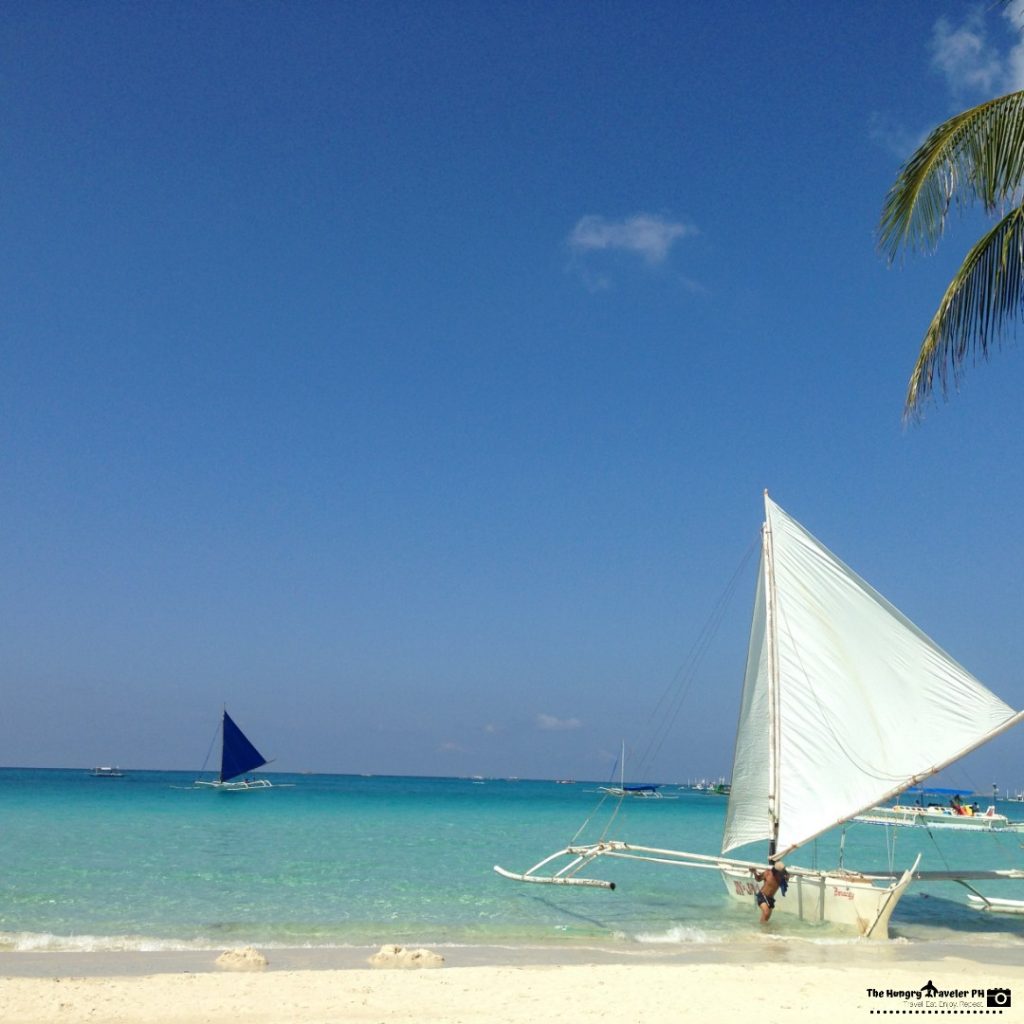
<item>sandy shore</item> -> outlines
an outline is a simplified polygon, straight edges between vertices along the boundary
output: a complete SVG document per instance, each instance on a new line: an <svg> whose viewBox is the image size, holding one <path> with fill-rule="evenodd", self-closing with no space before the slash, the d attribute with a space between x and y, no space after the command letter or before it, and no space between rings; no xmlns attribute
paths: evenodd
<svg viewBox="0 0 1024 1024"><path fill-rule="evenodd" d="M457 966L411 970L359 968L308 970L270 969L242 972L207 970L109 976L0 976L0 1019L6 1024L79 1024L229 1024L331 1024L345 1022L443 1022L447 1024L541 1024L548 1021L599 1022L755 1021L759 1024L801 1020L841 1024L924 1011L1007 1020L1024 1019L1024 965L998 965L951 957L922 961L848 951L825 962L770 961L709 963L692 961L581 963ZM986 995L993 989L1009 990L1010 1006L994 1014ZM904 993L918 992L931 981L940 994L918 1000ZM60 963L72 967L75 961L64 956Z"/></svg>

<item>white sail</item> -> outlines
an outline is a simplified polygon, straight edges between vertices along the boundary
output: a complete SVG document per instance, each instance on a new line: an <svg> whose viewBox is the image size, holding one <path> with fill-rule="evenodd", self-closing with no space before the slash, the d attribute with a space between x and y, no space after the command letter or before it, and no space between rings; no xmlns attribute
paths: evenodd
<svg viewBox="0 0 1024 1024"><path fill-rule="evenodd" d="M722 848L724 852L745 844L774 837L774 826L769 807L770 786L769 779L770 753L769 734L769 672L765 598L765 558L763 553L757 583L738 728L736 738L730 793Z"/></svg>
<svg viewBox="0 0 1024 1024"><path fill-rule="evenodd" d="M765 496L770 564L759 580L723 851L773 834L777 815L777 850L780 855L927 776L976 747L1022 717L982 685L894 607ZM770 700L772 645L777 666L778 738L779 755L776 792L770 792Z"/></svg>

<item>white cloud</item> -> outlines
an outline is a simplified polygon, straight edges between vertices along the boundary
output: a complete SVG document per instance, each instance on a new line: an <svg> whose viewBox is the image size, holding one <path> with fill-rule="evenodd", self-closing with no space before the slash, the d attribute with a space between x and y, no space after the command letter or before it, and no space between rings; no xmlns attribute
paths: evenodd
<svg viewBox="0 0 1024 1024"><path fill-rule="evenodd" d="M560 719L555 716L543 713L539 713L536 717L537 727L542 730L549 731L560 731L573 730L581 728L582 723L579 719L574 717L565 719Z"/></svg>
<svg viewBox="0 0 1024 1024"><path fill-rule="evenodd" d="M981 99L1024 88L1024 0L1013 0L1002 7L1001 14L1012 41L1007 49L1005 43L995 42L989 38L990 22L986 21L986 12L992 8L980 7L968 11L960 23L956 24L944 16L936 22L931 40L932 64L945 78L952 94L959 101L965 94Z"/></svg>
<svg viewBox="0 0 1024 1024"><path fill-rule="evenodd" d="M1024 90L1024 0L1012 0L1006 7L1003 13L1005 18L1009 21L1017 37L1017 41L1011 50L1008 58L1007 79L1007 87L1011 90Z"/></svg>
<svg viewBox="0 0 1024 1024"><path fill-rule="evenodd" d="M616 250L641 255L650 265L664 262L674 244L681 238L698 233L696 227L687 223L672 221L660 216L643 213L639 213L622 220L609 220L599 215L588 215L581 218L574 227L568 239L569 248L579 254Z"/></svg>
<svg viewBox="0 0 1024 1024"><path fill-rule="evenodd" d="M869 117L869 137L876 143L902 161L923 143L929 134L928 130L918 131L915 135L889 115L876 112Z"/></svg>
<svg viewBox="0 0 1024 1024"><path fill-rule="evenodd" d="M961 24L955 26L945 17L939 19L934 26L931 43L932 65L944 75L953 93L992 93L998 90L1006 74L1000 53L987 41L984 14L980 9L969 12Z"/></svg>
<svg viewBox="0 0 1024 1024"><path fill-rule="evenodd" d="M1011 91L1024 89L1024 0L1011 0L1000 8L1001 20L991 20L992 5L963 6L963 16L956 20L943 16L935 22L929 44L932 68L944 78L953 108L958 110ZM931 123L916 131L905 128L886 114L874 113L870 119L869 132L871 139L904 161L925 139L935 125Z"/></svg>

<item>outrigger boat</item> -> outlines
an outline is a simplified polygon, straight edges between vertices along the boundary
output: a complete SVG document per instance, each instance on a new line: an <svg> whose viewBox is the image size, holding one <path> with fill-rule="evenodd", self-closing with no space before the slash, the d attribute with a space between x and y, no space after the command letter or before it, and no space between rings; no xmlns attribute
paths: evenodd
<svg viewBox="0 0 1024 1024"><path fill-rule="evenodd" d="M878 806L856 816L853 820L860 823L951 830L977 833L997 831L1010 832L1024 832L1024 822L1011 820L1005 815L996 812L994 805L990 805L984 812L959 814L953 808L934 805L898 804L891 806Z"/></svg>
<svg viewBox="0 0 1024 1024"><path fill-rule="evenodd" d="M618 764L620 771L619 785L610 784L598 787L599 792L619 799L628 798L649 800L654 799L678 799L674 796L667 797L661 792L662 784L626 784L625 779L625 769L626 753L625 742L623 742Z"/></svg>
<svg viewBox="0 0 1024 1024"><path fill-rule="evenodd" d="M700 854L609 840L565 847L520 874L495 866L498 874L521 882L613 888L615 883L580 875L597 858L640 860L663 865L718 870L731 897L749 902L757 888L750 869L763 869L765 861L728 856L735 849L767 841L767 861L778 865L815 838L914 787L1024 719L979 682L769 498L766 491L761 553L721 855ZM788 864L789 893L775 905L777 913L851 928L864 937L887 938L890 916L911 881L957 881L966 885L973 880L1024 879L1023 870L919 872L920 854L903 873L821 870Z"/></svg>
<svg viewBox="0 0 1024 1024"><path fill-rule="evenodd" d="M600 791L612 796L621 797L628 797L644 799L664 799L663 795L660 791L660 785L654 784L628 784L621 786L605 786L599 787Z"/></svg>
<svg viewBox="0 0 1024 1024"><path fill-rule="evenodd" d="M240 792L273 788L273 784L267 778L243 777L269 762L253 745L224 708L222 717L221 730L222 738L220 771L216 780L195 780L194 785L198 787L207 787L223 792Z"/></svg>

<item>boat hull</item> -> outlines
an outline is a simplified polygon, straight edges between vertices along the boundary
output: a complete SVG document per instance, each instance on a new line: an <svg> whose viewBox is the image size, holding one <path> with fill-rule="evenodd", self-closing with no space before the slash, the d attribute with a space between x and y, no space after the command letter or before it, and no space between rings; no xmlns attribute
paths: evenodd
<svg viewBox="0 0 1024 1024"><path fill-rule="evenodd" d="M1021 831L1024 823L1011 821L1005 815L997 814L992 806L986 812L970 815L953 813L945 808L896 805L892 807L876 807L855 817L854 820L861 823L944 829L969 832L1010 831Z"/></svg>
<svg viewBox="0 0 1024 1024"><path fill-rule="evenodd" d="M863 876L838 871L833 872L791 874L786 897L777 896L774 913L788 915L813 924L827 923L849 928L865 938L887 939L889 919L900 898L912 879L912 871L908 871L899 879L889 884L873 881ZM721 875L728 893L737 901L749 902L752 908L760 886L746 869L722 868Z"/></svg>

